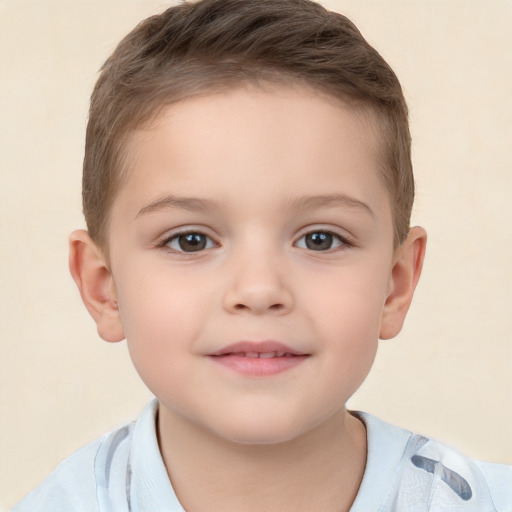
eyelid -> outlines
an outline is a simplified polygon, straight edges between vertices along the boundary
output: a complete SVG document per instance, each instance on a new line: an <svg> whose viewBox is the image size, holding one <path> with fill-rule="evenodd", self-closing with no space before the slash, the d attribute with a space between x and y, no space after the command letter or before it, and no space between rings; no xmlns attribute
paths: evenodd
<svg viewBox="0 0 512 512"><path fill-rule="evenodd" d="M155 247L166 249L170 252L182 256L197 256L212 248L220 246L215 237L208 233L209 229L203 226L183 226L168 232L156 242ZM334 248L316 252L323 253L330 253L355 246L352 235L339 233L340 229L325 226L309 226L301 230L301 234L295 239L294 246L297 246L299 241L309 234L318 233L328 233L338 240L340 244ZM169 246L170 242L178 237L187 235L188 234L199 234L204 236L212 242L213 246L207 247L198 251L189 251L177 250ZM305 247L304 249L311 250Z"/></svg>
<svg viewBox="0 0 512 512"><path fill-rule="evenodd" d="M155 245L158 248L166 249L174 254L181 256L197 256L214 247L218 247L220 245L214 238L214 237L207 233L207 229L203 227L186 226L188 227L177 228L165 234ZM171 241L187 234L198 234L203 236L210 240L213 244L213 247L207 247L201 250L188 252L186 251L174 249L169 245Z"/></svg>
<svg viewBox="0 0 512 512"><path fill-rule="evenodd" d="M314 251L320 253L330 253L349 248L354 246L353 240L351 236L345 234L341 234L337 229L329 227L323 226L317 227L309 227L302 230L301 234L296 239L293 245L297 246L298 242L302 239L308 235L316 233L323 233L330 234L340 242L339 246L323 251ZM299 247L299 248L309 250L307 251L313 250L306 247Z"/></svg>

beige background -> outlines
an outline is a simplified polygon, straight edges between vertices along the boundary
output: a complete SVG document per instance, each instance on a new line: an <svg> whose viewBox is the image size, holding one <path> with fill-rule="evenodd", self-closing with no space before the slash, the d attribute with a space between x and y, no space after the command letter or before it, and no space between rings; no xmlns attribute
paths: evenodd
<svg viewBox="0 0 512 512"><path fill-rule="evenodd" d="M511 50L512 2L508 0L383 0L379 1L333 0L324 3L349 15L397 71L410 104L418 194L414 220L428 229L430 238L425 270L405 330L396 340L383 343L372 375L349 406L369 411L389 421L448 442L474 457L512 463L512 339L512 272L510 267L512 255L512 142L512 71ZM143 17L162 10L166 2L154 0L95 1L91 0L0 0L0 424L0 509L6 510L34 486L63 458L91 439L135 417L150 397L131 368L124 344L107 344L99 340L93 324L82 305L67 270L67 233L83 224L80 205L81 162L88 99L98 69L117 41Z"/></svg>

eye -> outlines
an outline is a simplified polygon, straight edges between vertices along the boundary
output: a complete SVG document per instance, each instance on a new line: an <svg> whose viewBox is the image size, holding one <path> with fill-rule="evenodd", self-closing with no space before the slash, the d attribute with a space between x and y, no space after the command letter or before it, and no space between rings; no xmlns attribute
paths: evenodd
<svg viewBox="0 0 512 512"><path fill-rule="evenodd" d="M166 240L163 245L168 247L177 252L186 252L188 253L197 252L214 247L216 245L211 238L204 234L199 232L186 232L182 233L179 233Z"/></svg>
<svg viewBox="0 0 512 512"><path fill-rule="evenodd" d="M306 234L299 239L297 243L298 247L316 251L326 251L338 248L338 247L349 244L342 237L334 233L327 231L315 231Z"/></svg>

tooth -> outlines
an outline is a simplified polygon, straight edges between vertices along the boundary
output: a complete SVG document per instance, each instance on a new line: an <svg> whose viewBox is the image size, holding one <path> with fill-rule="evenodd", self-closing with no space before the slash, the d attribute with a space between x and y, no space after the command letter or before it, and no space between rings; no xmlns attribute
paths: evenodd
<svg viewBox="0 0 512 512"><path fill-rule="evenodd" d="M282 351L280 352L276 352L276 356L279 357L283 357L285 354L286 353Z"/></svg>
<svg viewBox="0 0 512 512"><path fill-rule="evenodd" d="M260 353L259 356L261 358L272 358L276 356L276 352L269 352L267 353Z"/></svg>
<svg viewBox="0 0 512 512"><path fill-rule="evenodd" d="M245 355L245 357L250 358L258 358L259 354L256 352L246 352Z"/></svg>

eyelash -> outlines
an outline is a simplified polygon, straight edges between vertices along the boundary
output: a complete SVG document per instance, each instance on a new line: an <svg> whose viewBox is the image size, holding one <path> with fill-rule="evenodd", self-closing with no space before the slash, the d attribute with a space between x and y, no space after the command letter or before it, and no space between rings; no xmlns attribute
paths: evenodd
<svg viewBox="0 0 512 512"><path fill-rule="evenodd" d="M211 237L198 230L190 229L174 233L157 244L157 248L167 249L168 252L182 256L192 255L196 253L201 253L218 245ZM335 239L338 243L336 247L325 250L316 250L309 247L299 247L313 252L326 253L333 253L353 247L353 243L345 237L332 231L319 229L309 231L301 236L295 243L296 246L300 241L309 235L321 234L331 236L334 242ZM207 238L206 245L208 245L208 240L213 245L209 247L207 246L197 251L186 251L172 248L169 244L177 239L188 235L199 235Z"/></svg>
<svg viewBox="0 0 512 512"><path fill-rule="evenodd" d="M332 241L337 240L338 244L336 247L327 249L326 251L312 249L309 247L302 247L308 249L315 252L323 252L330 253L337 252L353 246L348 239L332 231L319 229L310 231L301 236L296 243L297 245L300 240L305 239L309 235L327 235L332 237Z"/></svg>
<svg viewBox="0 0 512 512"><path fill-rule="evenodd" d="M172 241L177 240L181 237L184 237L188 235L199 235L208 239L215 246L219 246L212 239L211 237L205 234L199 230L188 229L188 230L179 231L166 238L156 245L160 248L167 249L168 252L182 256L192 255L196 253L201 253L206 249L213 248L211 247L206 247L198 251L188 251L174 249L169 245Z"/></svg>

